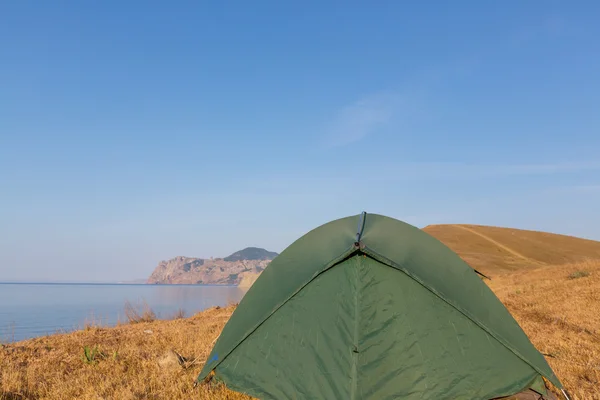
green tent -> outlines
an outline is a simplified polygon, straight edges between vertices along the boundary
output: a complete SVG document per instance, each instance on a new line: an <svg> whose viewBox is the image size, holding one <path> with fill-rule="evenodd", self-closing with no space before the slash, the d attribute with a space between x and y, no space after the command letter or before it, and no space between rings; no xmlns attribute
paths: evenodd
<svg viewBox="0 0 600 400"><path fill-rule="evenodd" d="M285 250L270 263L244 297L223 330L198 378L199 383L214 378L222 380L231 389L262 399L491 399L511 395L529 389L546 394L543 376L560 389L562 385L548 364L504 306L476 273L456 254L436 239L418 228L385 216L365 213L329 222L304 235Z"/></svg>

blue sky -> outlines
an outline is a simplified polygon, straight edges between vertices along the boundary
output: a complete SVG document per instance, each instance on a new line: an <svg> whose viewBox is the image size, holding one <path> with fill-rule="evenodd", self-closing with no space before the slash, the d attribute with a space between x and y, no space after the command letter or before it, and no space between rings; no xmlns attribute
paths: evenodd
<svg viewBox="0 0 600 400"><path fill-rule="evenodd" d="M600 240L600 46L599 3L555 1L477 2L334 2L128 2L23 1L0 3L0 280L112 280L145 278L159 261L177 256L224 256L245 246L260 246L279 252L301 235L324 222L366 210L395 217L420 227L438 223L477 223L550 231Z"/></svg>

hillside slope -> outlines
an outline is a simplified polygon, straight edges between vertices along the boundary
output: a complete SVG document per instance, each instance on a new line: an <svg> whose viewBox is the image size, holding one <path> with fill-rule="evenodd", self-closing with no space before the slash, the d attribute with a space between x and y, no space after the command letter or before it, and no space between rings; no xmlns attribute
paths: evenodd
<svg viewBox="0 0 600 400"><path fill-rule="evenodd" d="M526 269L500 276L486 283L504 304L526 333L537 349L547 356L547 360L559 378L575 399L600 399L600 261L588 261L582 263Z"/></svg>
<svg viewBox="0 0 600 400"><path fill-rule="evenodd" d="M438 239L462 257L469 265L487 275L496 275L523 269L527 269L581 262L589 259L600 260L600 242L564 235L525 230L475 225L429 225L422 230Z"/></svg>
<svg viewBox="0 0 600 400"><path fill-rule="evenodd" d="M224 261L235 262L233 261L252 260L272 260L279 254L275 252L271 252L261 248L253 247L248 247L244 249L239 251L238 251L223 259Z"/></svg>

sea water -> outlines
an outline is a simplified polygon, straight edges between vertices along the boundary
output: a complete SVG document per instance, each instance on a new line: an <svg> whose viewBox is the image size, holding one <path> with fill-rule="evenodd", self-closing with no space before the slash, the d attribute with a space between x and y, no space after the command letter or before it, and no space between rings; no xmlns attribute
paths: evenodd
<svg viewBox="0 0 600 400"><path fill-rule="evenodd" d="M60 284L38 283L0 283L0 342L11 342L61 332L66 332L83 328L88 325L112 326L120 322L126 322L125 305L129 303L141 312L146 304L153 310L159 319L171 318L181 309L187 317L205 309L215 306L225 306L240 301L246 291L235 286L211 285L160 285L138 284Z"/></svg>

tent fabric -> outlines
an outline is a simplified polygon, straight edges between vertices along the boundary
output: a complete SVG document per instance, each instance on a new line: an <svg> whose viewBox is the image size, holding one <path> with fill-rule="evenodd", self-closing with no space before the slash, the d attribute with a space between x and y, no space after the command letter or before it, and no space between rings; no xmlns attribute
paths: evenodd
<svg viewBox="0 0 600 400"><path fill-rule="evenodd" d="M342 218L318 227L297 240L270 263L246 294L221 333L198 379L203 381L212 371L231 388L264 399L305 398L349 399L436 398L489 399L513 395L528 388L543 393L542 375L561 389L561 384L547 363L496 296L462 259L439 241L418 228L385 216L369 214L364 221L360 243L355 243L360 216Z"/></svg>
<svg viewBox="0 0 600 400"><path fill-rule="evenodd" d="M533 390L529 389L524 391L517 394L505 397L494 399L495 400L559 400L554 394L550 393L544 396Z"/></svg>

